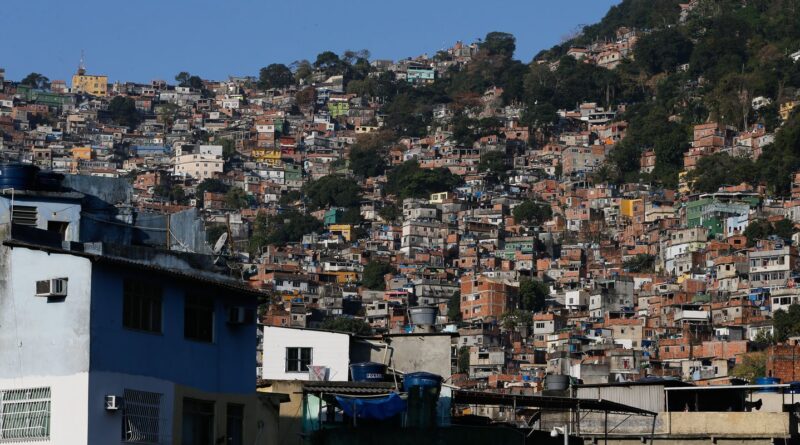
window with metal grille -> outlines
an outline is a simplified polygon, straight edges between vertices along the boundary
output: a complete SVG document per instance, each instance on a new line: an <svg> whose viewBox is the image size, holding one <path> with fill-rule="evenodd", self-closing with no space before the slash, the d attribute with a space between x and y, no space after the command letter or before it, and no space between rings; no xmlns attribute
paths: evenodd
<svg viewBox="0 0 800 445"><path fill-rule="evenodd" d="M20 389L0 391L0 441L32 439L48 439L50 435L50 408L51 404L50 397L51 393L49 386L40 388Z"/></svg>
<svg viewBox="0 0 800 445"><path fill-rule="evenodd" d="M312 362L312 348L303 348L294 347L290 348L286 348L286 372L308 372L308 367Z"/></svg>
<svg viewBox="0 0 800 445"><path fill-rule="evenodd" d="M122 421L122 440L129 443L152 444L159 444L161 423L160 414L161 410L162 394L158 393L126 389L125 388L123 398L124 403Z"/></svg>
<svg viewBox="0 0 800 445"><path fill-rule="evenodd" d="M37 207L33 206L26 206L14 205L12 208L12 220L14 224L30 226L36 226L37 224L38 216Z"/></svg>
<svg viewBox="0 0 800 445"><path fill-rule="evenodd" d="M162 289L158 286L139 281L129 280L125 280L123 292L123 326L126 328L158 333L162 331Z"/></svg>

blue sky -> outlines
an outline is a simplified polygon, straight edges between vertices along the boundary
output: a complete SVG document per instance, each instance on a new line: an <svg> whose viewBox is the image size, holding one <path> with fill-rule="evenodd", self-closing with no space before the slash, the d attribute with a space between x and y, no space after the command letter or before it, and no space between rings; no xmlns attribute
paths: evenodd
<svg viewBox="0 0 800 445"><path fill-rule="evenodd" d="M369 49L373 58L397 59L424 53L432 54L458 40L469 42L491 31L511 32L517 37L517 58L527 62L540 50L554 45L580 25L594 23L618 0L520 0L513 2L465 0L407 0L401 3L378 0L347 0L336 2L313 0L107 0L44 0L32 1L12 0L3 2L0 26L0 67L6 68L6 79L19 80L33 70L54 79L68 79L76 70L83 48L89 73L109 75L110 81L127 80L144 82L154 79L172 80L179 71L187 71L209 79L222 79L230 75L256 75L259 68L275 62L288 64L297 59L313 59L323 50Z"/></svg>

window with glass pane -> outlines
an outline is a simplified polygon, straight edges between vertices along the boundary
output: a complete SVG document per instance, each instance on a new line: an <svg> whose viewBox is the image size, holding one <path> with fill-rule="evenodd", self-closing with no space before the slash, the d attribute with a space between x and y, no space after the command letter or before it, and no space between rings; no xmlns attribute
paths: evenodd
<svg viewBox="0 0 800 445"><path fill-rule="evenodd" d="M244 413L244 406L240 404L227 404L227 445L243 445Z"/></svg>
<svg viewBox="0 0 800 445"><path fill-rule="evenodd" d="M139 281L129 280L125 280L123 292L123 325L125 328L151 332L160 333L162 328L162 289L158 286Z"/></svg>
<svg viewBox="0 0 800 445"><path fill-rule="evenodd" d="M286 372L308 372L308 367L312 361L312 348L295 347L286 349Z"/></svg>
<svg viewBox="0 0 800 445"><path fill-rule="evenodd" d="M214 436L214 402L187 398L183 400L182 444L183 445L215 445Z"/></svg>
<svg viewBox="0 0 800 445"><path fill-rule="evenodd" d="M185 338L205 342L213 342L213 335L214 303L213 298L201 296L187 296L185 301L184 322L184 332Z"/></svg>

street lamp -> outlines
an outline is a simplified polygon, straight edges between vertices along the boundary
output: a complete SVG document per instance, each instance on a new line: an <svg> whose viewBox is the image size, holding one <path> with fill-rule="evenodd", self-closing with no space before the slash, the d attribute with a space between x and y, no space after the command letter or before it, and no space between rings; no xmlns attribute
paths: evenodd
<svg viewBox="0 0 800 445"><path fill-rule="evenodd" d="M553 427L550 434L552 438L558 437L559 434L562 434L564 438L564 445L569 445L569 436L568 425L564 425L563 427Z"/></svg>

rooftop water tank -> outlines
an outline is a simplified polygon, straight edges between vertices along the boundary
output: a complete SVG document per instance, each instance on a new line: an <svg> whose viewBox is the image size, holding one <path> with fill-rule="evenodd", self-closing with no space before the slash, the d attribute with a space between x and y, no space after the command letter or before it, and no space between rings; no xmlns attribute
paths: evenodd
<svg viewBox="0 0 800 445"><path fill-rule="evenodd" d="M755 379L755 385L775 385L780 384L781 380L780 378L770 377L759 377ZM756 392L778 392L778 388L762 388Z"/></svg>
<svg viewBox="0 0 800 445"><path fill-rule="evenodd" d="M403 386L405 391L410 392L412 388L420 387L423 388L437 388L437 393L441 386L443 380L442 377L436 374L425 372L416 372L405 374L403 380Z"/></svg>
<svg viewBox="0 0 800 445"><path fill-rule="evenodd" d="M569 388L570 381L569 376L565 375L547 375L545 378L545 389L552 391L563 391Z"/></svg>
<svg viewBox="0 0 800 445"><path fill-rule="evenodd" d="M418 306L409 308L409 316L412 324L417 325L434 325L435 323L437 312L437 308L432 306Z"/></svg>
<svg viewBox="0 0 800 445"><path fill-rule="evenodd" d="M365 362L361 363L357 363L350 365L352 380L356 382L383 382L386 369L386 365L380 363L370 362Z"/></svg>
<svg viewBox="0 0 800 445"><path fill-rule="evenodd" d="M12 188L18 190L26 190L33 189L35 185L36 175L39 169L32 165L12 163L0 164L0 189Z"/></svg>
<svg viewBox="0 0 800 445"><path fill-rule="evenodd" d="M405 374L403 380L403 388L408 394L408 398L407 425L412 428L430 428L436 425L436 418L438 401L443 379L440 375L424 372L417 372Z"/></svg>

